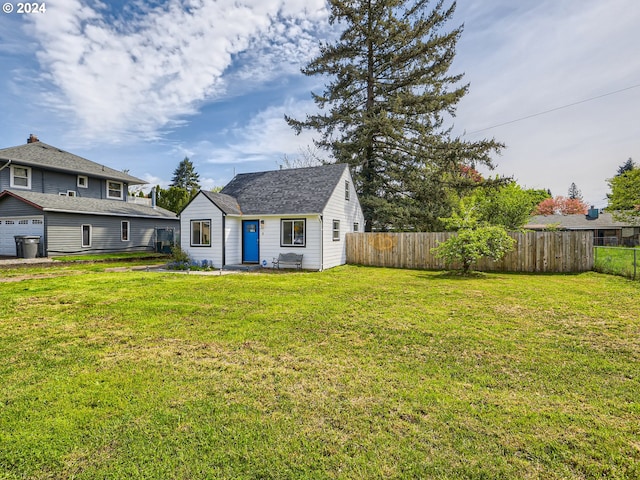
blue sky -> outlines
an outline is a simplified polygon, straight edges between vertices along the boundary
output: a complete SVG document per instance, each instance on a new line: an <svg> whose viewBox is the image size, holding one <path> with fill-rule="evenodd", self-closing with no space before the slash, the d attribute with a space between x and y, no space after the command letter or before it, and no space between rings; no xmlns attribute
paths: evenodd
<svg viewBox="0 0 640 480"><path fill-rule="evenodd" d="M283 120L284 113L299 118L314 110L309 91L321 91L321 79L303 77L298 70L317 53L318 41L331 39L337 32L327 22L328 14L324 0L186 0L115 2L75 0L47 0L45 14L0 13L0 147L20 145L32 132L47 143L166 187L175 168L186 155L193 161L205 188L224 185L237 173L278 168L285 155L293 160L312 144L312 132L296 136ZM588 204L606 206L607 180L629 156L640 162L640 28L640 4L635 0L487 0L459 2L455 22L465 24L452 71L465 73L464 81L470 83L470 93L460 102L453 124L454 132L470 140L493 136L508 146L495 160L500 174L514 176L521 185L533 188L550 188L555 195L565 195L572 181L576 183ZM553 112L505 124L549 110Z"/></svg>

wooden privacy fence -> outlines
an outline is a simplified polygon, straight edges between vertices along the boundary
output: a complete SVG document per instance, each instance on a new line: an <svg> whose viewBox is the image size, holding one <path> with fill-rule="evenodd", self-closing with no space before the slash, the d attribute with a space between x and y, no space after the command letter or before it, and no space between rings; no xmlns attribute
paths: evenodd
<svg viewBox="0 0 640 480"><path fill-rule="evenodd" d="M509 233L516 241L514 249L497 262L481 259L473 269L483 271L530 272L548 272L567 273L588 271L593 269L594 263L593 233L589 231L566 231L562 232L541 232ZM447 232L443 233L348 233L346 239L347 263L372 266L414 269L432 269L436 270L448 268L442 260L437 258L431 253L432 249L456 233Z"/></svg>

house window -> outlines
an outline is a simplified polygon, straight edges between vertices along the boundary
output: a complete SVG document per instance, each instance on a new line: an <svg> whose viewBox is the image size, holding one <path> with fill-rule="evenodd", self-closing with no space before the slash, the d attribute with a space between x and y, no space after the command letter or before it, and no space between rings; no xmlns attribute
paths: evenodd
<svg viewBox="0 0 640 480"><path fill-rule="evenodd" d="M359 232L359 224L358 222L354 222L353 225L353 232Z"/></svg>
<svg viewBox="0 0 640 480"><path fill-rule="evenodd" d="M68 190L67 192L67 196L72 197L76 197L76 191Z"/></svg>
<svg viewBox="0 0 640 480"><path fill-rule="evenodd" d="M91 245L92 228L91 225L82 225L82 247L90 247Z"/></svg>
<svg viewBox="0 0 640 480"><path fill-rule="evenodd" d="M130 226L130 222L128 221L122 221L121 224L121 241L125 242L130 240L129 236Z"/></svg>
<svg viewBox="0 0 640 480"><path fill-rule="evenodd" d="M346 201L350 200L350 185L349 181L345 181L345 199Z"/></svg>
<svg viewBox="0 0 640 480"><path fill-rule="evenodd" d="M111 181L107 181L107 198L114 199L123 199L123 183Z"/></svg>
<svg viewBox="0 0 640 480"><path fill-rule="evenodd" d="M332 225L332 235L333 241L339 241L340 239L340 221L338 220L333 220Z"/></svg>
<svg viewBox="0 0 640 480"><path fill-rule="evenodd" d="M10 175L10 185L12 188L16 188L31 189L31 168L27 167L15 166L11 166Z"/></svg>
<svg viewBox="0 0 640 480"><path fill-rule="evenodd" d="M210 220L191 220L191 246L211 246L211 224Z"/></svg>
<svg viewBox="0 0 640 480"><path fill-rule="evenodd" d="M88 188L88 177L86 176L78 175L77 178L77 186L80 188Z"/></svg>
<svg viewBox="0 0 640 480"><path fill-rule="evenodd" d="M281 220L281 246L305 247L306 243L306 219L300 219L296 220Z"/></svg>

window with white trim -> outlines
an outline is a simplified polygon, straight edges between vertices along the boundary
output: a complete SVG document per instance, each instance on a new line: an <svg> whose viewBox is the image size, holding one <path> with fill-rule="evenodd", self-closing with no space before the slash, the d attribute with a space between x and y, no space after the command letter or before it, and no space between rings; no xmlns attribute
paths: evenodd
<svg viewBox="0 0 640 480"><path fill-rule="evenodd" d="M107 181L107 198L114 199L120 199L120 200L124 198L123 191L124 191L122 182Z"/></svg>
<svg viewBox="0 0 640 480"><path fill-rule="evenodd" d="M353 232L359 232L359 224L358 222L354 222L353 225Z"/></svg>
<svg viewBox="0 0 640 480"><path fill-rule="evenodd" d="M191 220L191 246L211 246L211 220Z"/></svg>
<svg viewBox="0 0 640 480"><path fill-rule="evenodd" d="M14 188L31 189L31 168L27 167L17 166L10 166L10 186Z"/></svg>
<svg viewBox="0 0 640 480"><path fill-rule="evenodd" d="M82 233L82 247L90 247L91 245L92 229L91 225L87 224L83 225L82 225L81 229Z"/></svg>
<svg viewBox="0 0 640 480"><path fill-rule="evenodd" d="M130 233L130 222L128 221L122 221L121 224L121 241L126 242L130 241L129 231Z"/></svg>
<svg viewBox="0 0 640 480"><path fill-rule="evenodd" d="M332 225L332 235L333 241L339 241L340 239L340 221L338 220L333 220Z"/></svg>
<svg viewBox="0 0 640 480"><path fill-rule="evenodd" d="M88 188L88 178L87 176L79 175L77 177L77 186L80 188Z"/></svg>
<svg viewBox="0 0 640 480"><path fill-rule="evenodd" d="M306 219L283 219L281 222L281 246L298 247L306 247Z"/></svg>
<svg viewBox="0 0 640 480"><path fill-rule="evenodd" d="M350 200L350 183L349 181L345 181L345 200L348 201Z"/></svg>

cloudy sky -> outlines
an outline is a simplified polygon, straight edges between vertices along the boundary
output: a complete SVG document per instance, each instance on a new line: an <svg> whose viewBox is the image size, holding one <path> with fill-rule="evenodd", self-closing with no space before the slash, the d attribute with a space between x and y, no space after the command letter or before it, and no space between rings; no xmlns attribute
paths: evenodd
<svg viewBox="0 0 640 480"><path fill-rule="evenodd" d="M31 132L47 143L166 187L178 163L186 156L193 161L205 187L225 185L235 173L276 169L285 157L295 159L312 144L312 133L296 136L283 120L284 114L300 118L314 109L309 92L322 90L318 79L301 76L299 68L317 53L318 41L334 38L336 30L328 24L325 0L152 0L138 1L47 0L44 13L18 14L15 0L2 1L14 7L13 13L0 13L0 148L23 144ZM508 146L496 159L497 173L512 176L524 187L550 189L554 195L564 195L574 181L588 203L606 207L607 180L629 156L640 162L640 3L636 0L460 0L453 26L464 23L464 33L458 45L454 73L464 72L471 92L460 102L453 132L470 140L492 136Z"/></svg>

